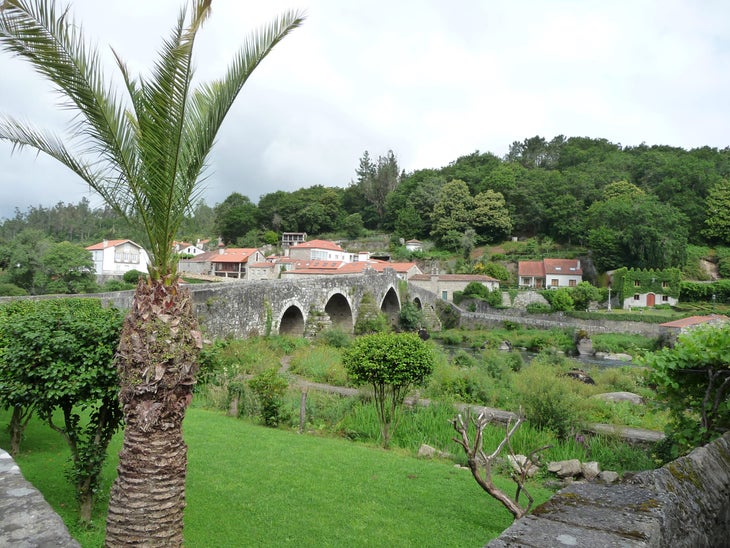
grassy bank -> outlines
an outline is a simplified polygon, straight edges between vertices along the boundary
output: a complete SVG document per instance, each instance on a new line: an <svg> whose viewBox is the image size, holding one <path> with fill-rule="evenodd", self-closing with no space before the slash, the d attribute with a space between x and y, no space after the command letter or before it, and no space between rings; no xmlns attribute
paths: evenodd
<svg viewBox="0 0 730 548"><path fill-rule="evenodd" d="M290 431L268 429L202 409L191 409L185 422L185 436L190 449L185 520L186 547L280 546L287 544L302 546L480 546L512 523L510 514L480 490L467 470L454 468L451 462L419 460L403 453L338 439L299 435ZM120 438L114 439L100 492L104 494L94 513L94 526L86 531L77 525L72 489L60 472L69 454L59 435L34 419L31 423L17 461L25 477L35 485L62 517L83 547L97 547L102 545L107 492L114 476ZM539 502L546 500L551 493L535 484L530 490ZM0 446L7 447L7 432L0 434ZM498 483L511 490L510 481L498 478ZM0 422L10 418L3 412Z"/></svg>

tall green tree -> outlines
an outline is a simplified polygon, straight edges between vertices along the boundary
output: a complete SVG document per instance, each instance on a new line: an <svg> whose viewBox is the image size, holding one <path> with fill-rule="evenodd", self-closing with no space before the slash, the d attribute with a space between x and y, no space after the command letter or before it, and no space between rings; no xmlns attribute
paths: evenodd
<svg viewBox="0 0 730 548"><path fill-rule="evenodd" d="M142 225L149 241L151 264L148 278L140 280L123 328L117 358L121 388L119 393L126 424L117 477L110 496L106 542L108 546L130 545L181 546L187 454L181 427L185 411L190 402L198 364L197 355L202 342L188 292L181 287L172 243L186 213L201 189L200 176L221 124L245 82L274 46L302 22L302 15L289 11L248 38L221 79L193 86L193 52L196 35L211 12L211 0L193 0L181 12L149 75L133 77L119 55L115 55L124 86L115 90L104 74L98 51L84 40L83 32L65 9L59 9L52 0L5 0L0 10L0 47L28 62L54 86L65 100L64 107L76 113L65 137L37 128L7 115L0 117L0 138L13 144L16 149L30 148L51 156L74 171L123 218Z"/></svg>
<svg viewBox="0 0 730 548"><path fill-rule="evenodd" d="M431 234L440 245L445 245L453 249L455 234L463 234L467 229L472 228L474 201L465 182L460 180L454 180L443 186L438 200L435 204L431 215L433 223Z"/></svg>
<svg viewBox="0 0 730 548"><path fill-rule="evenodd" d="M712 240L720 242L726 245L730 245L730 181L727 179L722 179L714 185L706 199L706 215L704 235Z"/></svg>
<svg viewBox="0 0 730 548"><path fill-rule="evenodd" d="M214 225L216 230L226 244L235 243L237 239L243 236L253 229L257 228L257 219L258 213L257 206L251 202L249 198L237 192L233 192L221 203L216 205L214 209L215 217Z"/></svg>
<svg viewBox="0 0 730 548"><path fill-rule="evenodd" d="M477 233L484 241L493 242L500 240L508 236L512 228L512 224L508 209L504 198L502 194L491 190L487 190L476 195L473 202L473 220L472 225Z"/></svg>
<svg viewBox="0 0 730 548"><path fill-rule="evenodd" d="M90 253L82 247L68 242L60 242L49 247L41 259L41 268L40 283L45 294L74 294L92 292L96 287L94 264Z"/></svg>

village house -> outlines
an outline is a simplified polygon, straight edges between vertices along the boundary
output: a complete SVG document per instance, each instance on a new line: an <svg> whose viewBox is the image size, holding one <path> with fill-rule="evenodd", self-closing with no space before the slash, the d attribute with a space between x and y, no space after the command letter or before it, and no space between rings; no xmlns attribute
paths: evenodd
<svg viewBox="0 0 730 548"><path fill-rule="evenodd" d="M518 266L518 283L521 288L542 289L548 288L555 289L562 287L574 287L582 281L582 272L580 261L576 259L550 259L546 258L541 261L519 261Z"/></svg>
<svg viewBox="0 0 730 548"><path fill-rule="evenodd" d="M297 245L306 242L307 237L307 233L303 232L283 232L281 242L282 249L285 250L294 245Z"/></svg>
<svg viewBox="0 0 730 548"><path fill-rule="evenodd" d="M186 242L173 241L173 249L177 254L185 256L196 256L205 253L205 250L197 245Z"/></svg>
<svg viewBox="0 0 730 548"><path fill-rule="evenodd" d="M331 241L317 239L290 246L287 251L287 256L294 260L307 261L312 261L316 260L325 261L333 261L352 262L357 259L353 259L353 254L347 252L337 244Z"/></svg>
<svg viewBox="0 0 730 548"><path fill-rule="evenodd" d="M180 260L178 270L182 273L186 273L194 275L204 275L238 279L250 279L248 269L251 264L265 262L265 258L261 251L255 248L226 248L221 246L218 250L197 255L189 259ZM257 270L256 276L260 275Z"/></svg>
<svg viewBox="0 0 730 548"><path fill-rule="evenodd" d="M411 240L406 241L405 246L407 250L411 252L418 251L423 251L423 245L421 241L415 239L411 239Z"/></svg>
<svg viewBox="0 0 730 548"><path fill-rule="evenodd" d="M101 276L123 276L127 271L136 270L145 273L150 262L147 252L139 245L129 239L121 239L117 240L106 240L84 248L91 253L96 275Z"/></svg>
<svg viewBox="0 0 730 548"><path fill-rule="evenodd" d="M730 317L724 315L714 314L702 316L693 316L663 323L660 326L666 336L667 343L671 345L675 343L678 336L688 332L700 326L709 325L719 326L730 324Z"/></svg>
<svg viewBox="0 0 730 548"><path fill-rule="evenodd" d="M485 275L447 274L421 274L412 276L409 280L409 282L421 288L432 292L438 295L444 300L453 302L453 294L457 291L463 291L469 283L476 282L481 283L491 291L499 288L499 280Z"/></svg>

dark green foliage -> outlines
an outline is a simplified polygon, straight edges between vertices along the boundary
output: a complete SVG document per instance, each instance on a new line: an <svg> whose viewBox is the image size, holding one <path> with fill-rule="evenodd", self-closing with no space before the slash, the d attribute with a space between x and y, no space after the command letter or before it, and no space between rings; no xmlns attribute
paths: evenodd
<svg viewBox="0 0 730 548"><path fill-rule="evenodd" d="M12 283L0 283L0 296L24 296L28 294L26 290Z"/></svg>
<svg viewBox="0 0 730 548"><path fill-rule="evenodd" d="M587 309L591 301L598 301L601 296L600 290L588 282L582 281L569 291L574 304L574 309L583 310Z"/></svg>
<svg viewBox="0 0 730 548"><path fill-rule="evenodd" d="M690 301L694 302L699 301L712 302L714 297L714 301L720 303L730 302L730 280L722 280L711 283L688 282L684 281L680 283L680 300L685 302Z"/></svg>
<svg viewBox="0 0 730 548"><path fill-rule="evenodd" d="M270 368L253 377L249 382L250 387L256 395L259 402L261 418L266 426L275 427L286 418L282 415L283 407L283 397L288 387L288 383L286 379L278 373L276 369Z"/></svg>
<svg viewBox="0 0 730 548"><path fill-rule="evenodd" d="M528 421L535 427L548 429L556 433L559 437L564 438L580 426L580 417L578 409L578 398L571 389L572 380L562 376L560 369L551 364L549 358L537 358L515 379L515 388L518 394L518 400Z"/></svg>
<svg viewBox="0 0 730 548"><path fill-rule="evenodd" d="M399 317L399 324L402 329L408 331L417 331L423 324L423 312L413 301L407 301L402 305Z"/></svg>
<svg viewBox="0 0 730 548"><path fill-rule="evenodd" d="M99 301L87 299L62 299L41 301L16 301L0 308L0 399L5 407L34 407L38 415L63 436L71 449L72 461L68 474L75 486L81 507L82 519L89 521L94 496L110 439L122 422L122 413L117 399L118 378L113 359L118 343L122 320L121 312L103 307ZM61 414L63 423L59 426L57 412Z"/></svg>
<svg viewBox="0 0 730 548"><path fill-rule="evenodd" d="M613 286L622 300L630 297L636 293L652 293L666 295L675 298L680 298L681 286L680 282L681 278L681 272L678 268L656 269L648 269L620 268L614 273L613 282Z"/></svg>
<svg viewBox="0 0 730 548"><path fill-rule="evenodd" d="M680 453L684 453L692 448L710 441L730 429L730 361L727 356L730 345L730 324L715 326L701 326L681 335L673 348L666 348L644 357L642 362L653 369L651 381L657 385L657 392L670 409L672 420L670 427L673 438L676 442Z"/></svg>
<svg viewBox="0 0 730 548"><path fill-rule="evenodd" d="M451 329L457 327L459 324L460 318L458 310L447 302L442 300L437 300L435 304L435 309L443 329Z"/></svg>
<svg viewBox="0 0 730 548"><path fill-rule="evenodd" d="M124 273L123 277L123 281L128 284L134 284L136 285L140 277L145 274L137 270L133 269Z"/></svg>
<svg viewBox="0 0 730 548"><path fill-rule="evenodd" d="M367 294L362 297L357 319L354 326L354 334L361 335L373 333L380 333L388 331L390 327L387 316L380 310L375 302L374 298L371 294Z"/></svg>
<svg viewBox="0 0 730 548"><path fill-rule="evenodd" d="M431 347L415 334L407 333L396 334L390 333L378 333L359 337L343 355L343 364L350 378L355 385L371 385L380 422L384 448L388 447L392 431L397 423L399 409L408 391L412 386L420 384L432 373L434 365L434 355Z"/></svg>
<svg viewBox="0 0 730 548"><path fill-rule="evenodd" d="M346 348L352 343L352 337L340 329L332 328L321 331L317 336L317 342L329 346L336 348Z"/></svg>
<svg viewBox="0 0 730 548"><path fill-rule="evenodd" d="M552 309L556 311L571 311L574 307L574 302L569 288L563 288L549 291L554 294L551 303Z"/></svg>

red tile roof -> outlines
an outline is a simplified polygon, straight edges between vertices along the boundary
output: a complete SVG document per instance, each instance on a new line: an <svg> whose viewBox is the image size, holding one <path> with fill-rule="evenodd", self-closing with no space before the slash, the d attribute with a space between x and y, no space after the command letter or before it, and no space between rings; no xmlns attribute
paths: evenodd
<svg viewBox="0 0 730 548"><path fill-rule="evenodd" d="M713 322L730 322L730 318L724 315L712 314L711 315L701 316L693 316L659 324L663 327L682 328Z"/></svg>
<svg viewBox="0 0 730 548"><path fill-rule="evenodd" d="M483 275L452 274L451 274L442 274L437 276L439 281L452 282L498 282L498 280L489 276ZM422 281L428 281L431 279L431 275L427 274L413 275L409 280Z"/></svg>
<svg viewBox="0 0 730 548"><path fill-rule="evenodd" d="M521 277L545 277L545 271L543 261L519 261L518 266L518 275Z"/></svg>
<svg viewBox="0 0 730 548"><path fill-rule="evenodd" d="M250 256L256 253L259 250L255 248L225 248L223 253L215 252L207 259L214 263L242 263L247 262Z"/></svg>
<svg viewBox="0 0 730 548"><path fill-rule="evenodd" d="M106 248L116 247L118 245L128 242L138 247L142 247L137 244L129 239L119 239L115 240L108 240L97 243L87 247L84 249L91 251L98 250L102 250Z"/></svg>
<svg viewBox="0 0 730 548"><path fill-rule="evenodd" d="M316 239L294 245L289 248L292 249L322 249L334 251L339 251L344 252L344 249L332 241Z"/></svg>
<svg viewBox="0 0 730 548"><path fill-rule="evenodd" d="M582 276L582 270L580 267L580 263L578 260L570 259L549 259L547 258L543 260L545 273L550 274L577 275Z"/></svg>

